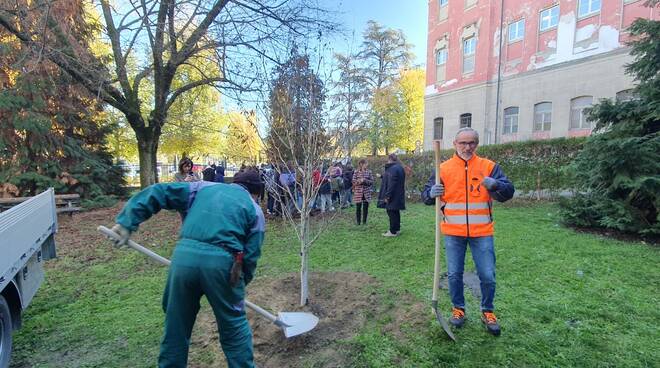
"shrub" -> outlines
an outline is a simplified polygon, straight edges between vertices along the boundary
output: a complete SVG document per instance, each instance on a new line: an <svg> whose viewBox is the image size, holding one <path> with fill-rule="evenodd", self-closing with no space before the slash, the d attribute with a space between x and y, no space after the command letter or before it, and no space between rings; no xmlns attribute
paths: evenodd
<svg viewBox="0 0 660 368"><path fill-rule="evenodd" d="M630 101L616 101L602 100L589 111L589 119L596 122L595 133L588 140L572 166L576 176L579 191L573 199L561 202L565 223L572 225L604 228L643 235L656 236L660 235L660 88L660 21L638 19L630 28L634 39L632 53L636 60L627 67L627 73L633 75L639 83L634 91L638 98Z"/></svg>
<svg viewBox="0 0 660 368"><path fill-rule="evenodd" d="M515 185L517 192L527 192L539 189L548 190L552 192L572 188L574 178L570 171L566 170L567 165L575 158L585 142L585 138L559 138L550 140L517 142L498 145L480 146L478 150L478 155L492 160L501 165L505 173ZM415 191L421 191L428 180L434 169L434 153L429 151L418 155L403 155L399 156L402 163L411 169L407 178L407 189ZM382 171L387 160L387 156L371 156L366 158L372 171L377 173ZM442 151L441 156L444 161L454 154L454 149Z"/></svg>

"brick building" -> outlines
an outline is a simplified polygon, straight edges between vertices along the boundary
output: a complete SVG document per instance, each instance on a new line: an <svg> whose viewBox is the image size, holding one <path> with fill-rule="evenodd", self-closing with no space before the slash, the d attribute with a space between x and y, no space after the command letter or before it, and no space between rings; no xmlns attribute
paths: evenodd
<svg viewBox="0 0 660 368"><path fill-rule="evenodd" d="M644 7L645 0L429 0L426 75L424 149L431 149L433 139L443 139L443 148L450 148L455 133L460 127L471 126L480 133L482 143L488 144L522 140L589 135L592 127L583 114L583 109L602 98L629 98L633 82L624 72L624 66L632 60L625 44L630 37L627 28L638 17L660 20L660 9Z"/></svg>

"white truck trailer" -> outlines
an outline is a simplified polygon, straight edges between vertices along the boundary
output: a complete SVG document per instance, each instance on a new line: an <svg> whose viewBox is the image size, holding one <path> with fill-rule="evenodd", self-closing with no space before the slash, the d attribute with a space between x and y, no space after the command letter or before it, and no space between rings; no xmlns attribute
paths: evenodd
<svg viewBox="0 0 660 368"><path fill-rule="evenodd" d="M57 230L56 202L52 188L0 214L0 368L8 368L11 355L12 345L12 332L21 327L21 320L22 312L28 307L44 278L43 262L56 257L54 236Z"/></svg>

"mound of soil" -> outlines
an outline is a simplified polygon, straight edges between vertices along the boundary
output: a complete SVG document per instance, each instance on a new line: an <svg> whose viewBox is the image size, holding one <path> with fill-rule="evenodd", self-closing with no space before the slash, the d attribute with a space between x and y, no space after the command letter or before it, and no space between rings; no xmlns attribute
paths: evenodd
<svg viewBox="0 0 660 368"><path fill-rule="evenodd" d="M280 328L248 309L248 318L253 331L255 362L260 368L293 367L300 367L313 361L315 366L324 367L348 367L349 351L342 348L338 341L348 339L356 335L365 322L368 315L377 311L379 305L376 294L368 291L376 284L375 280L366 274L349 272L338 273L311 273L309 277L309 304L303 307L299 307L299 293L300 283L298 274L291 274L275 279L257 279L249 286L248 297L253 303L259 305L275 314L279 311L292 312L309 312L319 317L320 321L316 328L305 334L286 339ZM218 354L217 367L222 367L224 359L218 345L217 327L210 309L201 312L197 320L191 348L191 367L208 367L208 364L196 365L194 356L203 355L200 349L213 349Z"/></svg>

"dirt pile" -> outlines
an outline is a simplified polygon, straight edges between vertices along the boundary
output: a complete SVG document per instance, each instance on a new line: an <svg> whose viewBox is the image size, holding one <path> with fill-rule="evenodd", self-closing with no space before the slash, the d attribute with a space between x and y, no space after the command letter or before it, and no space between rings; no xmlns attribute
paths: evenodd
<svg viewBox="0 0 660 368"><path fill-rule="evenodd" d="M377 281L363 273L341 272L339 273L311 273L309 278L310 290L310 300L308 306L299 307L299 276L293 273L276 279L259 279L249 286L248 297L251 301L275 313L279 311L294 312L309 312L315 314L320 320L318 325L313 331L287 340L279 328L265 319L248 310L248 316L253 332L255 361L260 368L300 367L311 362L320 367L348 367L348 351L337 342L355 336L364 324L369 313L375 313L379 304L375 294L368 291ZM224 362L218 345L217 330L211 310L204 310L198 317L191 347L191 367L208 367L208 365L195 363L204 353L199 349L211 349L218 357L214 366L223 367Z"/></svg>

